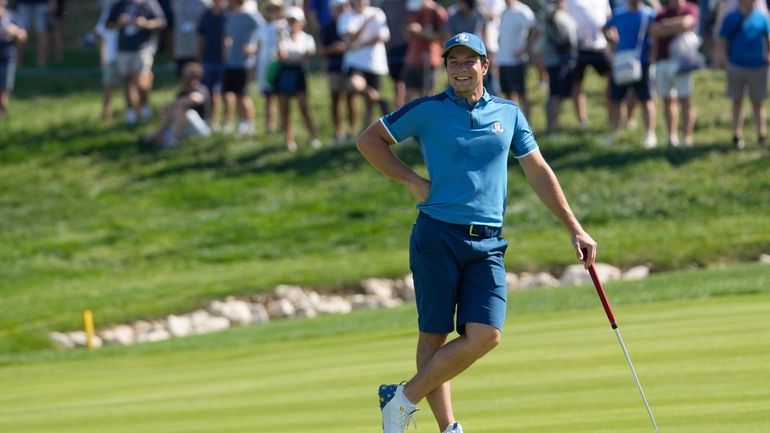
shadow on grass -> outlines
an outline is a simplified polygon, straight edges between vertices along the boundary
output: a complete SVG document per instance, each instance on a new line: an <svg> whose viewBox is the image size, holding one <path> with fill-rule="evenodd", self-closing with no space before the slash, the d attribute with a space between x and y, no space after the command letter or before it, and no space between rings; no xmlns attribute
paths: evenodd
<svg viewBox="0 0 770 433"><path fill-rule="evenodd" d="M572 139L570 143L561 143L557 144L548 138L542 141L541 150L545 158L554 169L563 170L582 170L596 168L614 168L630 166L651 160L665 160L672 166L676 167L681 166L714 153L727 153L733 150L729 144L716 142L699 144L692 147L679 147L661 146L651 149L644 149L634 145L630 149L628 144L621 143L603 148L594 143L594 139L585 136ZM565 137L559 137L558 141L565 141Z"/></svg>

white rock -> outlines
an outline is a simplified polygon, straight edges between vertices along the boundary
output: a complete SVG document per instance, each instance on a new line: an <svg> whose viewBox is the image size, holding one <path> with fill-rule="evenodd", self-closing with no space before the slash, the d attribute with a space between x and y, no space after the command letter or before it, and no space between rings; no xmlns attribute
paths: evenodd
<svg viewBox="0 0 770 433"><path fill-rule="evenodd" d="M285 298L282 298L269 302L266 306L270 319L279 318L290 318L295 316L296 310L294 306L291 301Z"/></svg>
<svg viewBox="0 0 770 433"><path fill-rule="evenodd" d="M293 306L295 310L308 310L313 309L313 305L310 294L315 292L307 292L300 287L296 286L282 285L276 288L275 292L278 297L288 300Z"/></svg>
<svg viewBox="0 0 770 433"><path fill-rule="evenodd" d="M186 315L180 316L173 315L169 315L166 319L166 329L172 336L177 337L182 337L187 336L193 333L193 322L191 317Z"/></svg>
<svg viewBox="0 0 770 433"><path fill-rule="evenodd" d="M300 308L295 311L295 315L294 317L314 318L318 316L318 313L314 308L310 307L311 308Z"/></svg>
<svg viewBox="0 0 770 433"><path fill-rule="evenodd" d="M414 283L413 274L409 273L402 279L396 281L394 288L394 295L401 299L405 301L414 301L415 299Z"/></svg>
<svg viewBox="0 0 770 433"><path fill-rule="evenodd" d="M379 296L373 295L355 294L351 299L351 305L353 309L374 309L383 307L390 308L395 307L402 304L401 299L391 298L384 299Z"/></svg>
<svg viewBox="0 0 770 433"><path fill-rule="evenodd" d="M770 264L770 254L761 254L759 258L759 262L765 264Z"/></svg>
<svg viewBox="0 0 770 433"><path fill-rule="evenodd" d="M560 285L559 280L550 274L543 272L533 274L523 273L520 277L520 287L525 290L535 288L552 287L556 287Z"/></svg>
<svg viewBox="0 0 770 433"><path fill-rule="evenodd" d="M224 302L220 301L212 301L209 305L208 310L214 315L226 318L231 324L240 325L245 325L251 323L253 319L251 310L249 304L244 301L229 297Z"/></svg>
<svg viewBox="0 0 770 433"><path fill-rule="evenodd" d="M643 279L649 276L650 270L648 266L643 265L639 265L631 268L622 274L622 280L636 280Z"/></svg>
<svg viewBox="0 0 770 433"><path fill-rule="evenodd" d="M327 297L323 296L315 300L314 306L317 311L322 314L345 314L352 311L352 306L350 301L346 300L340 296L331 296Z"/></svg>
<svg viewBox="0 0 770 433"><path fill-rule="evenodd" d="M83 347L87 345L87 337L85 331L74 331L67 334L69 338L75 346Z"/></svg>
<svg viewBox="0 0 770 433"><path fill-rule="evenodd" d="M67 334L69 338L75 346L82 347L87 347L87 336L85 331L74 331ZM102 339L97 335L93 335L93 344L95 348L102 347L103 343Z"/></svg>
<svg viewBox="0 0 770 433"><path fill-rule="evenodd" d="M124 324L120 324L110 328L106 329L99 333L99 335L106 344L112 344L129 345L135 343L136 338L134 330L132 327Z"/></svg>
<svg viewBox="0 0 770 433"><path fill-rule="evenodd" d="M49 340L53 343L56 348L61 349L71 349L75 348L75 344L72 340L69 335L59 332L52 332L48 334Z"/></svg>
<svg viewBox="0 0 770 433"><path fill-rule="evenodd" d="M268 312L264 305L260 303L256 303L251 305L252 322L260 324L263 323L268 323L270 319Z"/></svg>
<svg viewBox="0 0 770 433"><path fill-rule="evenodd" d="M167 339L171 338L171 334L165 329L161 327L159 328L157 327L147 332L137 335L137 343L155 342L167 340Z"/></svg>
<svg viewBox="0 0 770 433"><path fill-rule="evenodd" d="M515 274L514 273L506 272L506 287L508 291L511 291L516 290L520 288L520 281L519 277Z"/></svg>
<svg viewBox="0 0 770 433"><path fill-rule="evenodd" d="M369 278L362 281L361 284L365 294L375 296L381 299L389 299L393 298L393 293L395 284L392 280L377 278Z"/></svg>
<svg viewBox="0 0 770 433"><path fill-rule="evenodd" d="M135 335L146 333L153 329L153 325L146 321L140 320L133 323L133 328Z"/></svg>
<svg viewBox="0 0 770 433"><path fill-rule="evenodd" d="M590 284L591 280L589 272L585 269L584 265L575 264L567 267L559 281L561 285L568 286L578 285L585 284Z"/></svg>
<svg viewBox="0 0 770 433"><path fill-rule="evenodd" d="M190 315L193 325L193 327L196 333L201 334L220 331L228 329L230 325L230 321L223 317L213 316L206 310L197 310Z"/></svg>
<svg viewBox="0 0 770 433"><path fill-rule="evenodd" d="M622 271L618 268L614 266L608 264L602 263L595 263L594 266L597 275L602 282L604 282L616 280L620 280L622 277Z"/></svg>

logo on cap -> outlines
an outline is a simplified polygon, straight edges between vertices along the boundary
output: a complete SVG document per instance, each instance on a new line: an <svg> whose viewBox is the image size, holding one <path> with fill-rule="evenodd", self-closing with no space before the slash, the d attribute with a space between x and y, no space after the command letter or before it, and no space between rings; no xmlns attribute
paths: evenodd
<svg viewBox="0 0 770 433"><path fill-rule="evenodd" d="M469 41L469 37L468 34L464 33L458 34L457 41L462 42L467 42Z"/></svg>

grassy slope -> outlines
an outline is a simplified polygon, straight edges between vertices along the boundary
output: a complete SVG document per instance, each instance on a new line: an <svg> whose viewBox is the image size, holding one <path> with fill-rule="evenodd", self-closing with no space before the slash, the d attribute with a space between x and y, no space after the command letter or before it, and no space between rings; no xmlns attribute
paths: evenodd
<svg viewBox="0 0 770 433"><path fill-rule="evenodd" d="M402 379L413 371L414 320L413 305L400 308L285 322L230 330L224 333L129 348L114 347L93 352L79 351L54 355L57 362L47 362L51 355L31 355L1 368L0 431L32 433L57 432L247 432L256 428L273 433L317 431L346 433L374 431L378 425L375 393L377 383ZM754 265L694 272L661 274L643 282L607 284L627 345L663 432L762 433L767 430L770 393L763 380L770 357L770 334L765 325L770 309L770 275L765 267ZM647 432L651 429L624 359L590 287L512 293L503 344L455 381L456 411L467 428L482 433L525 432ZM433 428L428 406L424 402L419 416L420 430Z"/></svg>
<svg viewBox="0 0 770 433"><path fill-rule="evenodd" d="M407 193L369 168L353 148L338 148L288 155L277 136L242 141L222 139L194 142L172 152L158 152L136 143L141 131L97 123L98 95L92 90L62 94L55 98L27 97L14 101L12 123L0 126L0 290L0 352L17 352L47 348L46 331L79 327L79 310L92 308L100 325L190 310L215 297L269 290L279 283L297 283L329 289L349 286L364 277L406 274L405 245L415 209ZM767 214L770 209L770 159L764 151L731 152L722 104L708 104L721 94L721 78L716 72L700 75L698 147L691 149L642 151L630 142L630 132L611 150L596 146L605 130L598 126L589 133L540 138L543 151L558 173L579 217L600 242L602 260L624 266L647 262L661 270L753 259L770 245ZM524 184L519 168L512 166L506 233L512 244L506 261L511 270L558 269L574 260L565 235ZM310 96L323 133L330 134L324 114L325 85L313 85ZM419 156L412 145L398 149L404 159L419 166ZM600 125L604 116L598 104L592 104L592 124ZM599 100L597 81L588 86L590 100ZM170 97L170 88L156 94L156 102ZM571 111L565 110L565 125L575 125ZM541 129L543 120L535 113L532 124Z"/></svg>

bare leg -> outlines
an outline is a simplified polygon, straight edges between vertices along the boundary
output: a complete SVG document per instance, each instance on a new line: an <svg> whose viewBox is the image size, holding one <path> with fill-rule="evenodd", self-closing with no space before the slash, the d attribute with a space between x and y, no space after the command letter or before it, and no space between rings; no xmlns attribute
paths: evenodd
<svg viewBox="0 0 770 433"><path fill-rule="evenodd" d="M766 140L767 134L766 115L766 111L762 100L758 101L752 101L752 105L755 123L756 124L758 141L762 142L763 139Z"/></svg>
<svg viewBox="0 0 770 433"><path fill-rule="evenodd" d="M665 97L664 100L665 111L664 115L667 129L668 136L670 144L678 143L678 108L675 103L674 99L671 97Z"/></svg>
<svg viewBox="0 0 770 433"><path fill-rule="evenodd" d="M279 107L280 121L281 127L284 132L287 143L291 143L295 141L294 136L293 126L289 119L290 113L290 103L289 96L285 94L279 94Z"/></svg>
<svg viewBox="0 0 770 433"><path fill-rule="evenodd" d="M112 121L112 100L113 86L110 84L107 85L103 86L102 93L102 102L101 119L105 121Z"/></svg>
<svg viewBox="0 0 770 433"><path fill-rule="evenodd" d="M455 422L451 404L450 382L445 382L436 388L430 391L426 396L428 402L441 431L448 425ZM418 372L422 369L425 364L435 355L438 350L446 344L448 334L424 333L420 333L417 348L417 368Z"/></svg>
<svg viewBox="0 0 770 433"><path fill-rule="evenodd" d="M648 100L641 103L642 109L643 120L645 127L645 133L651 135L655 134L656 126L656 107L654 99L652 98ZM630 107L629 110L630 113Z"/></svg>
<svg viewBox="0 0 770 433"><path fill-rule="evenodd" d="M679 103L681 107L681 112L683 124L683 132L685 143L691 143L693 136L695 122L696 112L695 108L691 106L689 97L679 97Z"/></svg>
<svg viewBox="0 0 770 433"><path fill-rule="evenodd" d="M299 93L297 97L298 99L298 103L301 115L302 115L306 128L312 138L315 138L317 134L311 114L308 108L307 97L305 93Z"/></svg>
<svg viewBox="0 0 770 433"><path fill-rule="evenodd" d="M330 108L335 134L335 138L339 140L344 136L344 127L342 119L342 97L341 92L337 91L333 91L331 94L331 101L332 103Z"/></svg>
<svg viewBox="0 0 770 433"><path fill-rule="evenodd" d="M422 364L422 368L416 374L404 387L404 394L412 403L417 403L429 394L465 370L477 360L490 351L499 344L501 337L500 331L493 327L487 325L469 322L466 326L466 333L438 349L429 359Z"/></svg>
<svg viewBox="0 0 770 433"><path fill-rule="evenodd" d="M743 127L744 119L742 109L742 99L733 99L732 104L732 129L733 137L739 139L743 137Z"/></svg>

